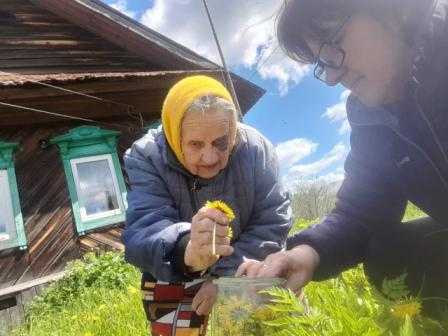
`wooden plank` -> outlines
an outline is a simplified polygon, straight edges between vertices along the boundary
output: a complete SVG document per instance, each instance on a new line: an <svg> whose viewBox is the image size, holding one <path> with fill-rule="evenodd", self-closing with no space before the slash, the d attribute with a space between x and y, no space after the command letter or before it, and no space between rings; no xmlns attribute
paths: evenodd
<svg viewBox="0 0 448 336"><path fill-rule="evenodd" d="M36 40L59 40L70 39L89 40L94 39L94 36L83 31L78 29L74 30L60 30L36 29L35 27L31 27L26 29L13 28L0 30L0 43L10 40L23 40L27 41L31 39Z"/></svg>
<svg viewBox="0 0 448 336"><path fill-rule="evenodd" d="M157 63L173 66L180 70L185 69L214 68L218 67L204 58L154 32L140 26L136 26L115 14L110 13L110 16L103 15L100 11L105 9L92 10L85 5L76 1L54 0L40 0L38 3L44 8L88 30L110 42L120 46L152 62L157 59ZM150 33L152 40L149 39Z"/></svg>
<svg viewBox="0 0 448 336"><path fill-rule="evenodd" d="M42 285L51 282L56 281L60 279L64 276L64 272L61 272L54 274L40 278L27 282L17 285L6 288L0 290L0 297L15 294L33 287Z"/></svg>
<svg viewBox="0 0 448 336"><path fill-rule="evenodd" d="M16 43L22 41L45 41L49 40L52 41L69 40L86 41L90 41L94 42L99 39L92 35L81 30L81 31L69 33L65 33L62 31L48 31L37 33L27 33L24 35L19 32L0 32L0 44L12 43Z"/></svg>
<svg viewBox="0 0 448 336"><path fill-rule="evenodd" d="M23 307L20 305L18 305L9 309L8 309L10 316L10 321L9 326L10 328L14 328L20 325L23 320L24 316L24 314Z"/></svg>
<svg viewBox="0 0 448 336"><path fill-rule="evenodd" d="M169 79L165 77L159 78L154 78L140 79L131 77L123 79L87 79L85 82L65 84L54 84L72 91L99 96L106 93L111 93L113 98L118 96L115 94L123 94L129 91L153 91L156 89L167 89L173 83L181 77L174 79ZM44 87L37 84L33 87L25 88L22 87L0 88L0 96L2 100L7 100L12 103L17 102L21 102L22 100L37 99L41 97L48 99L52 97L58 97L65 100L66 96L74 96L74 94L69 94L63 91Z"/></svg>
<svg viewBox="0 0 448 336"><path fill-rule="evenodd" d="M33 299L37 294L36 289L36 287L31 287L30 289L22 291L21 294L21 301L25 308Z"/></svg>
<svg viewBox="0 0 448 336"><path fill-rule="evenodd" d="M48 57L43 59L37 58L6 60L0 60L0 69L4 69L6 71L14 69L33 68L65 67L69 68L70 67L109 67L120 68L129 67L144 68L148 65L140 60L140 59L133 56L124 56L126 57L102 58L97 57L83 58L76 57L68 58L52 58Z"/></svg>
<svg viewBox="0 0 448 336"><path fill-rule="evenodd" d="M139 59L138 57L122 51L102 50L60 50L38 49L18 49L16 50L11 50L6 53L0 53L0 60L6 60L38 58L62 58L85 57L96 57L98 56L104 58L130 58Z"/></svg>
<svg viewBox="0 0 448 336"><path fill-rule="evenodd" d="M78 82L74 81L69 81L66 83L59 83L55 79L56 85L72 91L96 95L104 93L111 93L113 98L124 94L129 91L139 91L146 96L149 90L157 94L165 95L168 89L176 82L182 78L192 75L203 74L219 79L219 74L213 72L205 71L174 72L159 72L158 76L150 73L146 76L136 73L134 77L131 73L117 74L117 78L112 74L108 77L104 77L92 78L86 78ZM21 86L0 88L0 98L18 102L32 98L46 97L49 98L58 96L65 100L66 92L60 90L44 87L38 84L25 88ZM11 77L5 76L5 82Z"/></svg>
<svg viewBox="0 0 448 336"><path fill-rule="evenodd" d="M57 43L50 43L53 41L35 41L33 44L33 41L26 41L11 43L4 43L0 44L0 51L17 50L24 50L32 48L36 49L38 48L42 49L43 48L54 50L114 50L109 43L102 41L96 43L90 40L86 41L80 41L71 39L67 41L57 41Z"/></svg>
<svg viewBox="0 0 448 336"><path fill-rule="evenodd" d="M32 40L20 39L5 39L0 42L0 47L12 46L16 48L16 47L21 46L48 46L46 47L76 46L84 44L85 45L87 44L93 46L95 42L89 41L81 41L74 39L50 39L38 40L30 39Z"/></svg>
<svg viewBox="0 0 448 336"><path fill-rule="evenodd" d="M0 310L0 336L7 336L8 334L9 327L11 323L10 320L10 315L8 309L4 309L6 310Z"/></svg>

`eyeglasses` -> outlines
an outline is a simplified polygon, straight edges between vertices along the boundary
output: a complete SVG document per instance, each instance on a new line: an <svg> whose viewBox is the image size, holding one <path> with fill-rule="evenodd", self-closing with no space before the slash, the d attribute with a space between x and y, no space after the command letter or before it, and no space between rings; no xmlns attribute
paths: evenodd
<svg viewBox="0 0 448 336"><path fill-rule="evenodd" d="M341 69L344 63L346 56L345 51L339 46L340 40L339 36L345 26L351 17L350 16L345 19L337 29L328 40L321 45L318 54L316 58L316 65L314 71L314 76L328 85L333 86L338 84L343 75L342 73L338 78L332 80L328 80L328 74L327 69L337 70Z"/></svg>

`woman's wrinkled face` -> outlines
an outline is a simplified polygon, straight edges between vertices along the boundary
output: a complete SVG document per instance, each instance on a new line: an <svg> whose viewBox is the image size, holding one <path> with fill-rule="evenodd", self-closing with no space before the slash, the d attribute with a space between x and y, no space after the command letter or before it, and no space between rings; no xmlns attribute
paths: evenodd
<svg viewBox="0 0 448 336"><path fill-rule="evenodd" d="M345 59L343 65L340 69L326 69L328 78L338 81L349 90L365 104L369 106L376 106L393 102L401 98L409 75L411 53L399 32L388 28L372 17L360 14L356 14L348 20L334 42L340 48L345 51ZM317 56L321 43L309 43L313 53Z"/></svg>
<svg viewBox="0 0 448 336"><path fill-rule="evenodd" d="M182 137L181 142L184 158L185 168L192 174L205 179L209 179L215 177L221 170L225 168L228 162L231 149L231 129L233 121L231 113L224 111L208 110L204 112L187 112L182 123Z"/></svg>

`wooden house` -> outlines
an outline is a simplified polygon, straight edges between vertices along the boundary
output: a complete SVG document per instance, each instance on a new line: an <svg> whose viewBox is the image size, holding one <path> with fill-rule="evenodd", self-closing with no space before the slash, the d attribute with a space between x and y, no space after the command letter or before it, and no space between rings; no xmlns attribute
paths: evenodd
<svg viewBox="0 0 448 336"><path fill-rule="evenodd" d="M217 65L116 11L98 0L0 0L0 321L20 321L24 304L46 283L59 277L66 263L93 249L123 249L120 238L125 216L126 200L126 184L120 162L123 152L144 133L146 127L159 118L162 102L170 86L183 77L194 74L207 74L224 80L223 70ZM264 93L262 89L238 76L232 75L241 109L245 114Z"/></svg>

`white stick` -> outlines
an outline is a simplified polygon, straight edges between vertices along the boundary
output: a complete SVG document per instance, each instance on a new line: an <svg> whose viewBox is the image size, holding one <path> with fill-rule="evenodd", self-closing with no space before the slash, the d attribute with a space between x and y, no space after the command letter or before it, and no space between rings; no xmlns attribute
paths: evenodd
<svg viewBox="0 0 448 336"><path fill-rule="evenodd" d="M212 242L212 253L214 257L216 254L216 223L213 224Z"/></svg>

